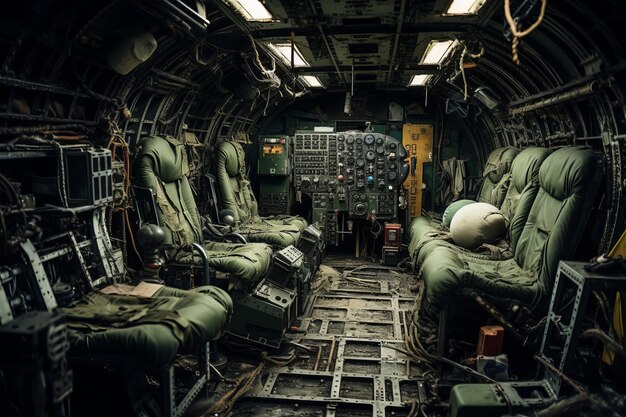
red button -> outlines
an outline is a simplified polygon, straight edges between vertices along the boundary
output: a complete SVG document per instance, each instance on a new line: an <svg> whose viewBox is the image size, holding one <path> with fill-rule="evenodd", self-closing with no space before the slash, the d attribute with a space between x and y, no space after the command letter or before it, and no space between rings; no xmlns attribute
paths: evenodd
<svg viewBox="0 0 626 417"><path fill-rule="evenodd" d="M344 176L342 175L338 175L337 179L339 180L337 181L343 182L344 180Z"/></svg>

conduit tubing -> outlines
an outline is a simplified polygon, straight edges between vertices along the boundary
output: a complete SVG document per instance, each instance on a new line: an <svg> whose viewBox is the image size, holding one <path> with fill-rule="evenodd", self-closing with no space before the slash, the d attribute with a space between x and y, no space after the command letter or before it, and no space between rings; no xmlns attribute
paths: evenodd
<svg viewBox="0 0 626 417"><path fill-rule="evenodd" d="M597 81L592 81L584 85L550 97L545 98L536 102L518 107L512 108L508 111L510 115L516 115L556 105L586 97L592 94L596 91Z"/></svg>

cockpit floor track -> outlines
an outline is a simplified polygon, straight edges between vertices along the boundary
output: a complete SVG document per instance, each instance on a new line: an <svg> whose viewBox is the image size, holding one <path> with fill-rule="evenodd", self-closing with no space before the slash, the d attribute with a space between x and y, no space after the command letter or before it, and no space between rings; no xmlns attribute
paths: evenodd
<svg viewBox="0 0 626 417"><path fill-rule="evenodd" d="M353 259L327 257L312 284L312 292L304 314L300 317L298 330L287 334L283 345L297 355L296 359L284 366L267 363L247 393L235 402L229 416L242 417L292 416L297 417L404 417L425 415L421 405L426 401L427 391L424 371L428 372L403 353L408 326L407 319L416 296L412 289L416 284L415 276L380 264ZM214 394L208 401L194 404L188 412L190 416L214 416L206 413L211 404L233 388L233 382L243 374L255 370L260 358L242 357L226 352L231 360L223 374L227 381L219 382L213 390Z"/></svg>

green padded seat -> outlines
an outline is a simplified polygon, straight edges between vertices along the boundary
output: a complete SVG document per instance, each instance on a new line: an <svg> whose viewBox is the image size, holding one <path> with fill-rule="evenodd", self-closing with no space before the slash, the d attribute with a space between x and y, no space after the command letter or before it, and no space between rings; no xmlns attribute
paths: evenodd
<svg viewBox="0 0 626 417"><path fill-rule="evenodd" d="M539 189L532 205L528 218L517 242L513 258L502 261L479 259L467 252L460 252L447 246L439 246L431 250L429 255L423 260L421 270L425 285L425 296L420 314L433 314L440 310L443 300L463 288L470 288L501 298L511 298L519 300L532 308L547 306L547 298L551 293L554 279L559 261L573 256L589 217L601 179L599 157L586 147L565 147L554 152L545 159L539 171Z"/></svg>
<svg viewBox="0 0 626 417"><path fill-rule="evenodd" d="M538 176L541 165L551 152L548 148L532 147L520 152L511 165L509 185L501 207L501 211L507 223L507 235L508 249L501 254L488 256L509 257L514 253L517 242L529 215L530 209L539 189ZM413 260L414 265L417 270L425 258L429 256L431 251L438 246L454 246L454 244L445 240L429 237L426 232L414 245Z"/></svg>
<svg viewBox="0 0 626 417"><path fill-rule="evenodd" d="M502 202L507 191L510 179L509 173L513 161L520 152L519 149L512 147L502 147L492 151L489 156L483 172L483 177L480 189L476 201L488 203L500 208ZM424 243L432 240L432 233L436 234L442 230L442 222L427 216L419 216L413 220L409 228L409 235L410 239L409 248L409 253L414 269L418 263L418 255L421 251ZM462 200L450 204L453 205L458 205Z"/></svg>
<svg viewBox="0 0 626 417"><path fill-rule="evenodd" d="M220 209L229 209L234 213L235 231L244 236L249 242L262 242L282 247L297 245L301 233L308 225L305 219L298 216L285 215L266 217L259 217L258 206L246 173L245 154L241 145L236 142L222 142L218 147L216 162L216 175L220 198Z"/></svg>
<svg viewBox="0 0 626 417"><path fill-rule="evenodd" d="M89 294L76 306L60 309L66 314L70 330L70 342L73 353L81 356L113 358L118 357L138 366L157 368L163 368L172 362L176 354L189 354L197 352L204 343L219 338L231 315L233 306L230 296L221 289L211 286L205 286L190 290L182 290L163 286L150 297L143 297L131 295L105 294L97 291Z"/></svg>
<svg viewBox="0 0 626 417"><path fill-rule="evenodd" d="M165 232L165 244L185 245L195 242L201 244L207 253L210 267L217 271L229 273L247 286L251 286L260 280L270 267L272 252L271 246L263 243L253 243L241 244L210 242L204 242L197 208L187 176L189 171L186 153L184 145L173 137L146 137L139 143L135 160L135 184L155 190L158 219ZM193 258L179 258L180 262L192 262Z"/></svg>
<svg viewBox="0 0 626 417"><path fill-rule="evenodd" d="M514 147L503 147L493 150L489 156L483 172L483 177L481 187L478 193L477 200L480 202L486 202L500 208L508 187L509 181L509 175L512 163L521 150Z"/></svg>

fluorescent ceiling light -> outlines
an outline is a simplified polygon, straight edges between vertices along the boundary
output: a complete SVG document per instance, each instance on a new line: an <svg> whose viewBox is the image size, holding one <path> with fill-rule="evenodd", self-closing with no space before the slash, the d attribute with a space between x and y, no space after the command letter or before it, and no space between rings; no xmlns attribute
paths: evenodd
<svg viewBox="0 0 626 417"><path fill-rule="evenodd" d="M427 83L432 77L432 75L428 74L416 74L418 75L413 75L408 85L409 86L425 86Z"/></svg>
<svg viewBox="0 0 626 417"><path fill-rule="evenodd" d="M445 14L448 15L464 15L477 14L479 10L484 4L487 0L452 0L450 5Z"/></svg>
<svg viewBox="0 0 626 417"><path fill-rule="evenodd" d="M300 76L300 78L307 86L314 88L322 88L324 87L320 80L317 76L307 75Z"/></svg>
<svg viewBox="0 0 626 417"><path fill-rule="evenodd" d="M251 21L271 21L273 18L272 14L268 11L266 7L258 0L226 0L233 6L244 16L246 20Z"/></svg>
<svg viewBox="0 0 626 417"><path fill-rule="evenodd" d="M289 66L291 66L292 48L291 43L269 43L268 46L273 50L276 55L280 58ZM294 54L293 55L294 67L310 67L309 63L305 59L300 51L296 45L293 45Z"/></svg>
<svg viewBox="0 0 626 417"><path fill-rule="evenodd" d="M432 40L429 44L421 61L421 64L440 64L452 49L452 47L459 41L453 40L446 40L442 41L438 40Z"/></svg>

